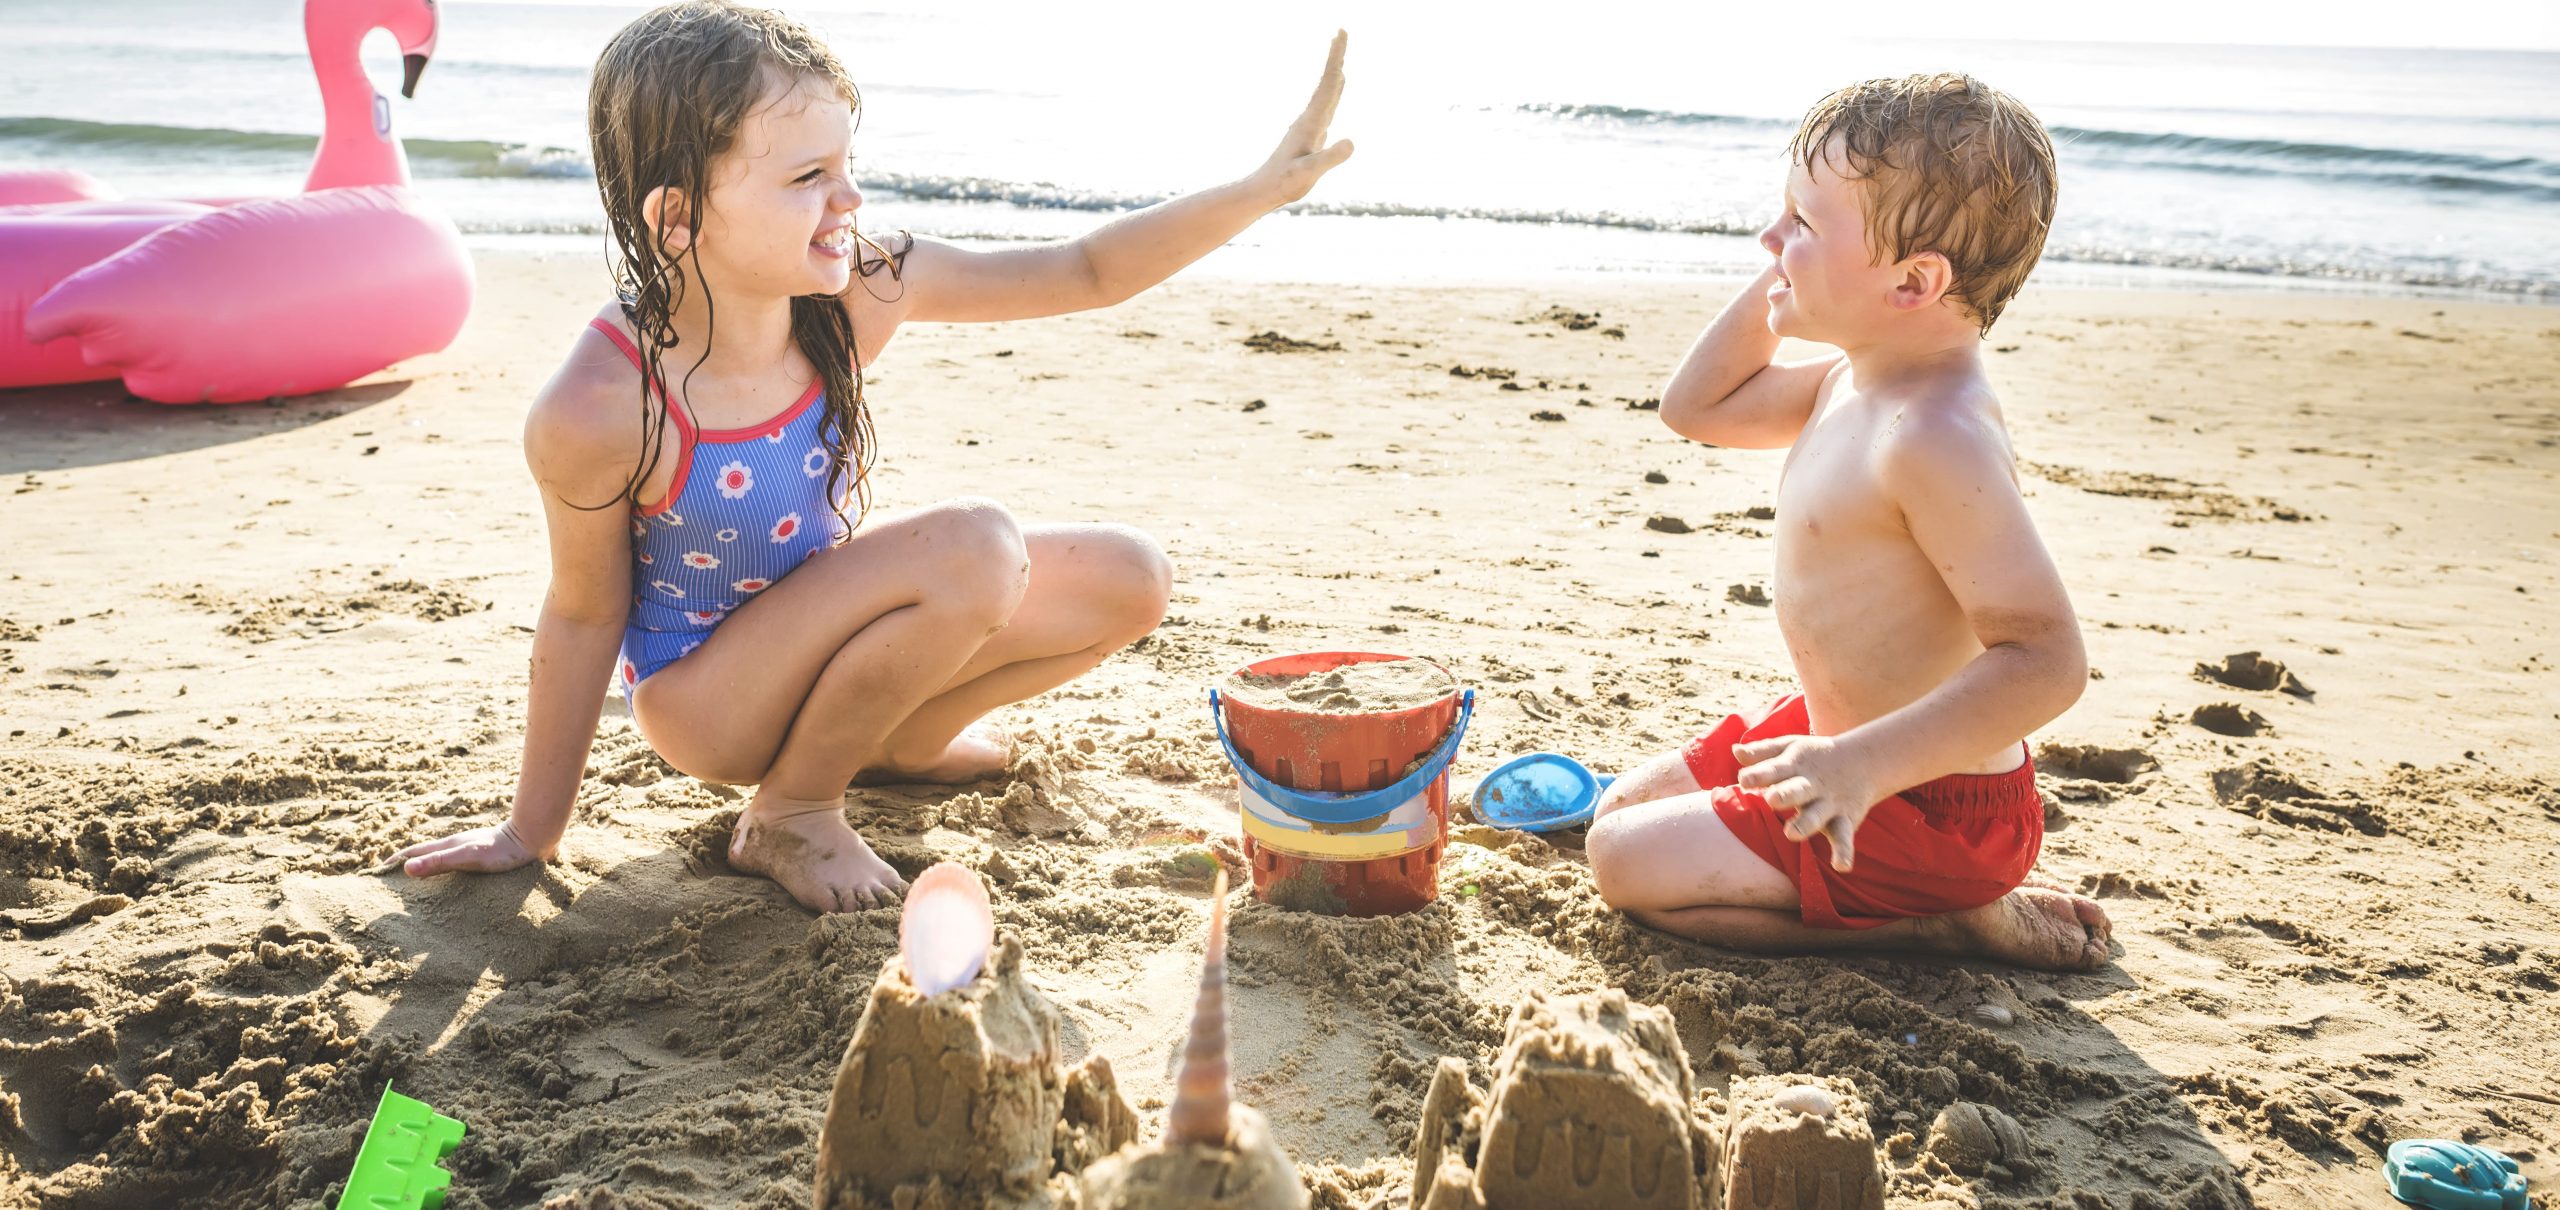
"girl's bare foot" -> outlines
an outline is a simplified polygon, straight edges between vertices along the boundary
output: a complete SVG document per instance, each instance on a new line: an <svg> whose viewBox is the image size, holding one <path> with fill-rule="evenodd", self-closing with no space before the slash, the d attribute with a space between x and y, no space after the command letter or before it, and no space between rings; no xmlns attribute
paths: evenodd
<svg viewBox="0 0 2560 1210"><path fill-rule="evenodd" d="M936 756L912 766L891 760L864 770L856 779L858 784L874 785L915 783L962 784L1001 775L1014 755L1011 738L1004 730L992 724L982 722L970 724Z"/></svg>
<svg viewBox="0 0 2560 1210"><path fill-rule="evenodd" d="M765 876L780 884L799 904L822 913L896 905L907 884L845 821L841 798L817 803L758 795L738 818L729 852L732 867Z"/></svg>
<svg viewBox="0 0 2560 1210"><path fill-rule="evenodd" d="M1924 921L1922 931L1944 952L1985 956L2036 969L2089 971L2108 961L2111 926L2102 908L2094 900L2047 886L2030 884L2012 891L1990 904Z"/></svg>

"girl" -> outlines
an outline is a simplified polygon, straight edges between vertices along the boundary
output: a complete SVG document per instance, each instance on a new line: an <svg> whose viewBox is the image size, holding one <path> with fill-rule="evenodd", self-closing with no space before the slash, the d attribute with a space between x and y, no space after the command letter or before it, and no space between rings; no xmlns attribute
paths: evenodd
<svg viewBox="0 0 2560 1210"><path fill-rule="evenodd" d="M1353 150L1324 140L1343 84L1340 33L1312 99L1266 163L1243 179L1130 214L1068 243L978 253L902 235L878 243L858 233L849 148L859 98L843 67L816 35L782 15L721 0L688 0L645 14L611 40L594 69L589 116L598 184L617 244L616 292L533 403L524 433L528 463L543 492L553 572L534 638L523 765L508 820L410 846L396 856L409 876L512 869L557 853L602 707L592 687L613 678L650 746L675 769L706 781L756 786L732 834L731 864L769 877L821 913L894 903L904 883L845 822L841 796L855 777L960 782L1001 772L1009 755L1002 735L974 720L1071 680L1155 627L1165 611L1172 568L1151 538L1125 526L1021 524L995 502L964 498L864 523L873 448L861 377L903 323L999 321L1109 306L1156 284L1310 188Z"/></svg>

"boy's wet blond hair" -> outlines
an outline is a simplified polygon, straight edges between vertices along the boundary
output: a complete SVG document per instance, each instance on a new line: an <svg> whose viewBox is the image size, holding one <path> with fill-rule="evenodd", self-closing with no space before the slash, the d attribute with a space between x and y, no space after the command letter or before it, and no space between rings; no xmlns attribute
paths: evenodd
<svg viewBox="0 0 2560 1210"><path fill-rule="evenodd" d="M1871 250L1888 264L1927 250L1945 256L1954 276L1949 293L1988 331L2037 263L2055 211L2057 184L2053 147L2041 122L2018 101L1962 73L1931 73L1865 81L1835 92L1810 109L1788 148L1791 160L1815 171L1835 155L1845 177L1863 182L1867 239Z"/></svg>

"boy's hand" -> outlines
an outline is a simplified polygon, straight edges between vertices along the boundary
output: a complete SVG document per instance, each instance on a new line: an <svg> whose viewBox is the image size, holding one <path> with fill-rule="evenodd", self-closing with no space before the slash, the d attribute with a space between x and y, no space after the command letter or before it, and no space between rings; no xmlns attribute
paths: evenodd
<svg viewBox="0 0 2560 1210"><path fill-rule="evenodd" d="M457 871L489 873L500 872L547 859L522 840L510 822L476 829L412 845L395 854L385 867L396 866L409 876L422 877Z"/></svg>
<svg viewBox="0 0 2560 1210"><path fill-rule="evenodd" d="M1879 787L1854 748L1824 736L1785 736L1733 746L1734 757L1743 767L1737 784L1761 796L1775 811L1792 816L1785 831L1788 838L1803 842L1819 832L1830 838L1833 868L1846 873L1854 861L1854 833L1866 814L1889 790Z"/></svg>
<svg viewBox="0 0 2560 1210"><path fill-rule="evenodd" d="M1306 196L1320 177L1349 158L1354 148L1348 139L1326 145L1325 140L1344 85L1343 62L1348 35L1337 30L1322 76L1306 107L1265 164L1253 176L1275 198L1274 207L1298 201Z"/></svg>

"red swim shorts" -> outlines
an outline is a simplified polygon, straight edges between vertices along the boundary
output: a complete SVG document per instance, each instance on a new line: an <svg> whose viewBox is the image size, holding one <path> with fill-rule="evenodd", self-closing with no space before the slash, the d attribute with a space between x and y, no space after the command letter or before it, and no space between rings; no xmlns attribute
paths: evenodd
<svg viewBox="0 0 2560 1210"><path fill-rule="evenodd" d="M1699 785L1713 793L1712 803L1725 826L1761 858L1788 875L1798 888L1803 922L1814 927L1868 929L1897 919L1938 915L1991 903L2022 883L2041 850L2044 817L2031 759L2008 773L1946 776L1875 803L1858 830L1855 865L1845 874L1832 868L1829 838L1819 834L1800 842L1784 835L1786 820L1757 795L1736 786L1740 768L1731 751L1737 743L1809 733L1808 713L1801 695L1786 695L1755 721L1736 714L1685 748L1684 760Z"/></svg>

